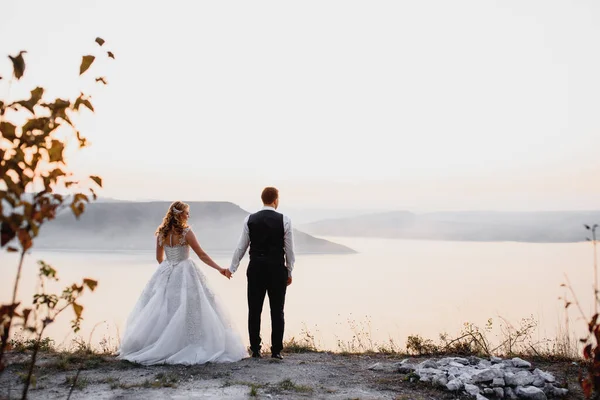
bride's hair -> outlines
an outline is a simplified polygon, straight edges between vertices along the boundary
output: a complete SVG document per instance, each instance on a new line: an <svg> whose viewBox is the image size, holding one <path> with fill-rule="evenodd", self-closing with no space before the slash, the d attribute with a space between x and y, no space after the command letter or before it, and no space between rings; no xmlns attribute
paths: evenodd
<svg viewBox="0 0 600 400"><path fill-rule="evenodd" d="M177 235L182 235L185 228L188 228L186 221L182 218L183 212L189 209L189 205L180 201L175 201L170 206L164 218L162 223L158 228L155 234L161 238L164 243L169 233L173 233Z"/></svg>

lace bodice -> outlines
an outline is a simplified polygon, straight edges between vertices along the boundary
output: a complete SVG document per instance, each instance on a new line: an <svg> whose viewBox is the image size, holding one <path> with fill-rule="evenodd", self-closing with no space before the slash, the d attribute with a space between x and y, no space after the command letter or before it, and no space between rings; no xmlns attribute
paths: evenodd
<svg viewBox="0 0 600 400"><path fill-rule="evenodd" d="M159 239L159 243L163 246L165 253L167 261L174 263L180 262L189 258L189 245L186 240L185 237L190 229L189 227L183 230L182 236L174 236L170 234L164 243L161 236Z"/></svg>

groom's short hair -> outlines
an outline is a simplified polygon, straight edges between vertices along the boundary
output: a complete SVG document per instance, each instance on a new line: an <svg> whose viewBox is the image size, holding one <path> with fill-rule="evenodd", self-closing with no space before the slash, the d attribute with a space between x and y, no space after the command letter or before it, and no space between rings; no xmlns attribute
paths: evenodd
<svg viewBox="0 0 600 400"><path fill-rule="evenodd" d="M262 190L261 198L264 204L271 204L277 200L278 198L278 191L279 190L274 187L267 187Z"/></svg>

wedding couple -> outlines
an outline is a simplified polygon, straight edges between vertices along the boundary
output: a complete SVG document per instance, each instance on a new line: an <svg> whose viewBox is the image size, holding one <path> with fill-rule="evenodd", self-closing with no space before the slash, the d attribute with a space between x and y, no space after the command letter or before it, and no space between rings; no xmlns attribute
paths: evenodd
<svg viewBox="0 0 600 400"><path fill-rule="evenodd" d="M282 359L284 324L284 305L287 286L291 284L294 261L293 237L290 219L276 211L279 203L278 189L268 186L262 193L263 209L247 217L244 222L242 235L233 256L231 265L228 269L220 268L201 247L187 222L190 216L189 206L179 201L172 203L156 233L156 256L159 266L144 289L128 319L119 351L119 358L147 365L163 363L174 364L202 364L208 362L236 362L249 355L240 337L231 325L221 304L207 284L204 274L190 258L190 247L201 260L229 279L236 271L249 246L250 260L247 271L248 327L252 357L260 357L261 343L260 332L261 316L265 295L268 294L271 312L272 331L271 342L271 357Z"/></svg>

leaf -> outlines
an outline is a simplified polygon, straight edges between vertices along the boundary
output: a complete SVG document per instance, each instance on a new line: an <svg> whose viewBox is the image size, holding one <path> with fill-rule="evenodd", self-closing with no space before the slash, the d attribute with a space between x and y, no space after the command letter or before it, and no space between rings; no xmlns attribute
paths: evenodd
<svg viewBox="0 0 600 400"><path fill-rule="evenodd" d="M94 291L97 286L98 282L96 280L88 279L90 278L85 278L83 282L91 291Z"/></svg>
<svg viewBox="0 0 600 400"><path fill-rule="evenodd" d="M18 234L18 238L21 244L23 251L27 251L33 245L31 236L27 230L23 229L19 229Z"/></svg>
<svg viewBox="0 0 600 400"><path fill-rule="evenodd" d="M50 159L50 162L62 162L63 158L64 144L58 140L52 140L52 144L50 148L48 150L48 155Z"/></svg>
<svg viewBox="0 0 600 400"><path fill-rule="evenodd" d="M581 385L586 399L590 399L592 395L592 385L589 379L586 378L581 381Z"/></svg>
<svg viewBox="0 0 600 400"><path fill-rule="evenodd" d="M566 302L565 307L565 309L569 307L572 303L570 302Z"/></svg>
<svg viewBox="0 0 600 400"><path fill-rule="evenodd" d="M76 218L80 218L79 217L85 210L85 205L84 203L80 203L76 204L77 203L72 203L70 207L72 211Z"/></svg>
<svg viewBox="0 0 600 400"><path fill-rule="evenodd" d="M87 71L94 61L95 60L95 56L89 55L87 55L82 57L82 61L80 67L80 75L81 75Z"/></svg>
<svg viewBox="0 0 600 400"><path fill-rule="evenodd" d="M114 54L110 51L107 52L109 58L115 59L115 58Z"/></svg>
<svg viewBox="0 0 600 400"><path fill-rule="evenodd" d="M107 82L105 77L99 77L94 81L99 82L100 82L104 84L105 85L107 85Z"/></svg>
<svg viewBox="0 0 600 400"><path fill-rule="evenodd" d="M24 100L16 103L26 108L33 114L34 114L34 108L42 98L44 93L44 89L40 87L37 87L31 91L31 95L29 100Z"/></svg>
<svg viewBox="0 0 600 400"><path fill-rule="evenodd" d="M98 186L102 187L102 178L101 178L97 176L90 176L90 180L91 178Z"/></svg>
<svg viewBox="0 0 600 400"><path fill-rule="evenodd" d="M105 42L106 41L101 38L99 37L98 36L95 40L95 42L99 44L99 46L102 46Z"/></svg>
<svg viewBox="0 0 600 400"><path fill-rule="evenodd" d="M23 134L34 131L35 130L44 130L45 127L50 124L51 120L47 117L41 117L39 118L33 118L29 120L22 126L22 130Z"/></svg>
<svg viewBox="0 0 600 400"><path fill-rule="evenodd" d="M9 252L18 252L18 249L13 247L10 247L10 246L6 249L8 253Z"/></svg>
<svg viewBox="0 0 600 400"><path fill-rule="evenodd" d="M76 131L76 136L79 142L80 149L86 146L87 144L87 139L84 137L80 135L82 134L78 131Z"/></svg>
<svg viewBox="0 0 600 400"><path fill-rule="evenodd" d="M32 310L30 309L25 309L24 308L23 313L24 324L26 324L29 316Z"/></svg>
<svg viewBox="0 0 600 400"><path fill-rule="evenodd" d="M585 224L584 225L585 229L590 230L591 229L589 225Z"/></svg>
<svg viewBox="0 0 600 400"><path fill-rule="evenodd" d="M73 202L73 203L84 202L82 201L89 202L88 196L82 193L77 193L74 195Z"/></svg>
<svg viewBox="0 0 600 400"><path fill-rule="evenodd" d="M16 135L16 126L8 122L0 122L0 133L4 138L8 140L13 141L17 138Z"/></svg>
<svg viewBox="0 0 600 400"><path fill-rule="evenodd" d="M597 314L595 314L592 318L588 325L589 331L590 333L593 332L593 331L597 324L597 322L599 315Z"/></svg>
<svg viewBox="0 0 600 400"><path fill-rule="evenodd" d="M3 246L2 247L12 240L16 235L16 233L12 226L7 222L6 221L2 221L1 223L0 221L0 246Z"/></svg>
<svg viewBox="0 0 600 400"><path fill-rule="evenodd" d="M9 57L11 60L13 64L13 72L16 79L18 80L24 75L25 67L25 62L23 56L23 54L27 52L25 51L21 51L18 55L14 57L9 55Z"/></svg>
<svg viewBox="0 0 600 400"><path fill-rule="evenodd" d="M73 303L72 305L75 313L77 317L77 318L81 318L81 315L83 310L83 306L80 305L76 303Z"/></svg>
<svg viewBox="0 0 600 400"><path fill-rule="evenodd" d="M94 108L90 101L89 100L84 98L82 93L76 100L74 104L74 108L77 110L79 110L80 106L83 105L93 112L94 112Z"/></svg>
<svg viewBox="0 0 600 400"><path fill-rule="evenodd" d="M589 345L586 345L583 351L584 357L586 360L590 358L591 358L592 346L592 344L587 344Z"/></svg>

